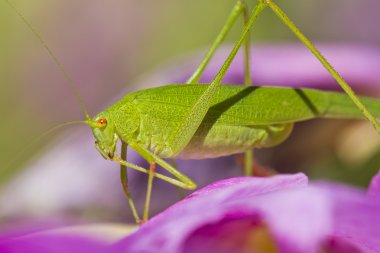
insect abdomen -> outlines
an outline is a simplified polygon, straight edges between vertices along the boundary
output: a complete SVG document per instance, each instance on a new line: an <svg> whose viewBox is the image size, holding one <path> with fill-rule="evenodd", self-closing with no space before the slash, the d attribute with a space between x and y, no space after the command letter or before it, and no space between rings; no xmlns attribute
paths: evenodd
<svg viewBox="0 0 380 253"><path fill-rule="evenodd" d="M291 132L293 124L276 124L278 125L260 126L245 126L201 125L190 142L178 156L178 158L187 159L198 159L219 157L243 152L250 149L255 148L270 147L280 143L286 139Z"/></svg>
<svg viewBox="0 0 380 253"><path fill-rule="evenodd" d="M188 145L178 154L173 153L170 146L167 142L168 136L176 129L178 122L162 120L158 118L146 115L141 115L140 122L140 129L137 140L147 148L157 155L164 158L176 157L184 159L196 159L211 158L233 154L244 152L246 150L254 148L270 147L280 143L285 140L292 130L293 123L282 124L260 125L249 126L235 125L228 125L217 123L210 124L206 118L192 138Z"/></svg>

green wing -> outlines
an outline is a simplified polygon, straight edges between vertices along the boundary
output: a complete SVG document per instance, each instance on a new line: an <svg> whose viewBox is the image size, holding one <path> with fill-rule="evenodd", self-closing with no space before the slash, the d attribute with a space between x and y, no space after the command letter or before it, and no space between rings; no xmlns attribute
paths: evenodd
<svg viewBox="0 0 380 253"><path fill-rule="evenodd" d="M330 92L308 89L299 89L279 87L245 87L237 85L222 85L210 109L205 118L204 123L213 123L233 125L255 125L285 123L296 122L318 117L327 118L363 118L362 114L352 101L345 94L334 92ZM187 85L181 84L177 85L175 84L140 91L127 96L133 97L133 101L138 107L141 112L166 121L177 122L181 121L189 109L196 101L207 87L206 85L196 84ZM371 112L378 116L380 115L380 102L376 100L367 98L362 98L363 103L366 104Z"/></svg>

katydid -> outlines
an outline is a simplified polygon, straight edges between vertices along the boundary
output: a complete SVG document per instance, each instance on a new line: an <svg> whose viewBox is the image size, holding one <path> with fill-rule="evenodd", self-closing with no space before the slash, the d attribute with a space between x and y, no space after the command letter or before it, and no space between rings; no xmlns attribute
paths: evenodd
<svg viewBox="0 0 380 253"><path fill-rule="evenodd" d="M367 107L378 117L380 113L380 102L369 98L358 98L333 68L272 0L259 0L249 16L245 1L239 0L235 5L224 27L197 69L185 84L175 84L144 90L129 94L119 101L93 118L89 116L71 80L56 57L29 22L16 10L18 14L42 43L70 84L80 103L86 117L84 123L90 126L94 135L96 148L105 159L119 163L123 188L130 204L136 223L141 221L133 202L129 191L126 173L126 167L149 174L147 194L143 217L143 221L147 221L153 177L159 178L184 189L196 189L196 184L163 158L195 159L210 158L246 152L247 158L251 156L249 149L275 146L285 140L290 133L295 122L316 118L367 118L379 133L380 128L374 116L368 111ZM281 19L310 50L337 81L348 95L309 89L302 89L267 87L250 87L250 80L248 55L249 45L248 34L259 14L268 6ZM244 28L238 40L220 70L209 84L199 84L198 81L209 61L238 17L243 14L244 18ZM245 87L221 84L224 76L239 49L245 41ZM127 145L135 150L150 163L150 169L146 169L126 161ZM168 171L174 178L155 172L156 163ZM120 157L116 147L119 140L122 144Z"/></svg>

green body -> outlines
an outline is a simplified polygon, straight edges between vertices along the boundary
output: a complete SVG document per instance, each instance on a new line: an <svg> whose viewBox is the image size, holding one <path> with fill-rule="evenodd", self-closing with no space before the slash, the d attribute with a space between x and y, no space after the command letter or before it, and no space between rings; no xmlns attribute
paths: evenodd
<svg viewBox="0 0 380 253"><path fill-rule="evenodd" d="M129 94L121 100L97 116L95 120L99 118L106 118L108 122L108 129L114 129L112 135L115 135L127 144L132 143L140 144L161 158L177 157L187 159L197 159L223 156L242 152L248 149L274 146L284 141L291 131L294 122L315 118L363 118L363 115L347 95L335 92L328 92L309 89L300 89L273 87L246 87L235 85L222 85L214 98L210 108L196 132L183 150L174 150L167 141L175 130L184 119L191 107L196 102L209 85L192 84L188 85L181 84L163 86L140 91ZM379 115L380 109L380 102L372 99L362 98L362 100L375 115Z"/></svg>
<svg viewBox="0 0 380 253"><path fill-rule="evenodd" d="M269 147L283 142L291 131L293 123L313 118L367 118L380 134L380 126L374 116L380 117L380 102L372 99L364 98L359 99L338 73L315 47L298 29L282 10L271 0L258 0L249 16L245 0L237 0L225 24L210 49L186 84L169 85L137 92L128 95L93 119L89 116L80 98L72 81L57 58L34 28L9 1L4 0L12 7L43 45L67 80L76 95L86 117L85 123L91 127L95 138L96 148L104 158L120 163L120 173L123 189L128 199L133 214L137 223L141 222L129 192L126 167L149 174L143 220L147 220L153 179L154 176L184 189L196 189L195 183L162 158L178 157L188 159L196 159L228 155L245 151L245 175L252 175L252 148ZM266 87L249 87L251 83L249 60L249 32L258 16L268 6L316 57L347 94L343 94L306 89L301 89ZM239 15L243 16L243 29L239 38L218 72L208 85L190 84L197 83L205 68L216 50L220 45ZM244 41L245 87L230 85L221 85L223 78ZM149 171L127 161L126 156L128 144L150 163ZM166 169L174 178L156 172L156 163ZM122 141L120 158L115 152L118 140Z"/></svg>

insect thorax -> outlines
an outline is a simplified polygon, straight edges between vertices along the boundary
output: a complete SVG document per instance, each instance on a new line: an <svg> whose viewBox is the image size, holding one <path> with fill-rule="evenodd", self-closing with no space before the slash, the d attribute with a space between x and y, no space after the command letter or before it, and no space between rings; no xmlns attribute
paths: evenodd
<svg viewBox="0 0 380 253"><path fill-rule="evenodd" d="M131 102L128 101L123 103L117 103L111 107L107 110L111 117L115 127L115 131L121 140L127 143L136 139L137 131L138 133L140 123L140 119L139 115L134 106Z"/></svg>

